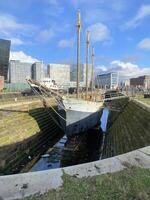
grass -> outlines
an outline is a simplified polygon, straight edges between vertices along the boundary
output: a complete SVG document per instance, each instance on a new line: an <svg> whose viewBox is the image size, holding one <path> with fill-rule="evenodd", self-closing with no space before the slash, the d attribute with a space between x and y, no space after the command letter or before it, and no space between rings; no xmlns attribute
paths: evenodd
<svg viewBox="0 0 150 200"><path fill-rule="evenodd" d="M150 98L144 98L144 96L143 95L139 95L134 98L146 104L150 105Z"/></svg>
<svg viewBox="0 0 150 200"><path fill-rule="evenodd" d="M0 147L18 142L20 142L34 135L39 132L40 132L40 128L39 125L44 126L42 127L47 126L44 124L48 122L47 121L51 119L43 107L42 103L40 102L33 102L32 104L25 106L12 107L7 109L0 110Z"/></svg>
<svg viewBox="0 0 150 200"><path fill-rule="evenodd" d="M123 112L119 114L117 119L109 126L106 136L105 144L103 152L103 158L105 158L117 155L131 151L140 148L150 145L150 116L150 112L144 109L137 105L132 101L130 101L125 108Z"/></svg>
<svg viewBox="0 0 150 200"><path fill-rule="evenodd" d="M24 200L80 200L134 200L149 200L150 198L150 169L134 168L131 167L123 171L112 174L100 175L102 176L91 177L79 179L78 178L69 176L65 174L63 177L64 182L63 187L59 190L53 190L43 195L35 196L24 198Z"/></svg>

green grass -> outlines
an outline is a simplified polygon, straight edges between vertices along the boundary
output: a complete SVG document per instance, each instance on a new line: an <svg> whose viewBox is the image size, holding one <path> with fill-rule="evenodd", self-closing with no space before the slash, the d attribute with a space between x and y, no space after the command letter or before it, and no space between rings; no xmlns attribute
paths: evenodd
<svg viewBox="0 0 150 200"><path fill-rule="evenodd" d="M112 174L103 175L94 177L91 177L79 179L75 177L71 177L65 174L63 177L64 182L63 187L59 190L53 190L43 195L28 197L29 198L24 198L24 200L56 200L88 200L86 199L93 200L149 200L150 198L150 170L148 169L134 168L128 168L126 170Z"/></svg>
<svg viewBox="0 0 150 200"><path fill-rule="evenodd" d="M132 101L130 101L125 108L118 116L116 120L109 126L106 136L105 144L103 152L103 158L105 158L117 155L131 151L150 145L150 116L150 112L144 109L137 105Z"/></svg>
<svg viewBox="0 0 150 200"><path fill-rule="evenodd" d="M144 98L143 95L138 95L140 96L137 96L134 98L146 104L150 105L150 98Z"/></svg>

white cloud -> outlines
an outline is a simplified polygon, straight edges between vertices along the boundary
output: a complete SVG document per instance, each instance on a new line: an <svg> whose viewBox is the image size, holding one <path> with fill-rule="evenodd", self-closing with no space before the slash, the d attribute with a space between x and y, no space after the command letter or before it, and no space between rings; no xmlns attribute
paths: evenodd
<svg viewBox="0 0 150 200"><path fill-rule="evenodd" d="M40 61L39 60L30 56L26 54L22 51L17 51L19 52L10 52L10 60L19 60L23 62L27 62L32 63Z"/></svg>
<svg viewBox="0 0 150 200"><path fill-rule="evenodd" d="M149 67L141 68L139 66L129 62L124 62L119 60L115 60L110 63L109 67L101 66L96 67L96 71L97 75L99 73L103 73L115 71L119 72L120 79L125 79L129 78L134 77L145 75L150 75L150 69Z"/></svg>
<svg viewBox="0 0 150 200"><path fill-rule="evenodd" d="M90 36L92 41L95 42L102 42L106 40L109 40L110 38L110 32L107 26L101 23L97 23L93 25L92 25L87 28L88 31L90 31Z"/></svg>
<svg viewBox="0 0 150 200"><path fill-rule="evenodd" d="M46 29L40 32L37 38L38 41L43 42L47 42L51 40L55 35L54 30L51 28L47 29Z"/></svg>
<svg viewBox="0 0 150 200"><path fill-rule="evenodd" d="M35 26L29 24L19 23L16 18L12 15L5 14L1 14L0 17L0 29L5 30L30 30L36 27L33 27Z"/></svg>
<svg viewBox="0 0 150 200"><path fill-rule="evenodd" d="M133 28L139 25L142 20L147 17L150 16L150 4L146 5L141 6L138 12L134 18L129 21L125 24L125 28L129 28L132 27L130 28L134 27Z"/></svg>
<svg viewBox="0 0 150 200"><path fill-rule="evenodd" d="M36 27L30 24L21 23L12 15L4 14L0 14L0 37L7 39L10 39L12 41L12 45L23 45L24 43L22 39L20 38L24 35L31 35L32 32L36 30Z"/></svg>
<svg viewBox="0 0 150 200"><path fill-rule="evenodd" d="M14 38L10 38L11 42L11 44L16 46L20 45L24 45L25 44L24 41L20 40L22 39Z"/></svg>
<svg viewBox="0 0 150 200"><path fill-rule="evenodd" d="M143 39L143 40L139 42L138 47L139 48L143 49L150 50L150 38L147 38Z"/></svg>
<svg viewBox="0 0 150 200"><path fill-rule="evenodd" d="M63 39L59 41L58 45L60 48L64 48L73 47L74 43L75 42L73 38L69 39Z"/></svg>

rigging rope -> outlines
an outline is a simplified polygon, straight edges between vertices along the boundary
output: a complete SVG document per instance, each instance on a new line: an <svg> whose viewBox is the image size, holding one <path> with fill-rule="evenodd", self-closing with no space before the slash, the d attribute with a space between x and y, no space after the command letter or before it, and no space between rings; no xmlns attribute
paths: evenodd
<svg viewBox="0 0 150 200"><path fill-rule="evenodd" d="M38 94L42 100L43 100L43 98L46 102L46 97L47 98L45 95L46 94L43 94L41 89L39 86L39 89L40 91L43 95L40 95L41 94L36 91L38 90L34 90L36 89L32 86L30 85L32 84L29 84L33 91ZM67 120L59 114L53 107L53 105L52 107L49 103L49 105L54 112L61 118L65 121ZM45 97L45 99L42 97L45 96L43 97ZM43 101L42 101L42 102L43 102Z"/></svg>

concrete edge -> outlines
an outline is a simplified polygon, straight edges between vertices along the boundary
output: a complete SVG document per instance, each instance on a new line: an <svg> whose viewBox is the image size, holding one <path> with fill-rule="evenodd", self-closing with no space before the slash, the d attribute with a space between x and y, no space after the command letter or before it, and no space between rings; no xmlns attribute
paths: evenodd
<svg viewBox="0 0 150 200"><path fill-rule="evenodd" d="M128 153L98 161L68 167L37 172L33 172L4 176L0 176L0 199L6 200L10 200L17 199L37 194L42 194L52 189L58 189L63 185L63 181L62 176L64 172L69 175L78 177L79 178L98 175L120 171L130 166L135 166L145 168L150 168L150 146L148 146Z"/></svg>
<svg viewBox="0 0 150 200"><path fill-rule="evenodd" d="M131 101L132 101L137 105L144 109L145 110L150 112L150 105L144 103L136 99L131 99Z"/></svg>

